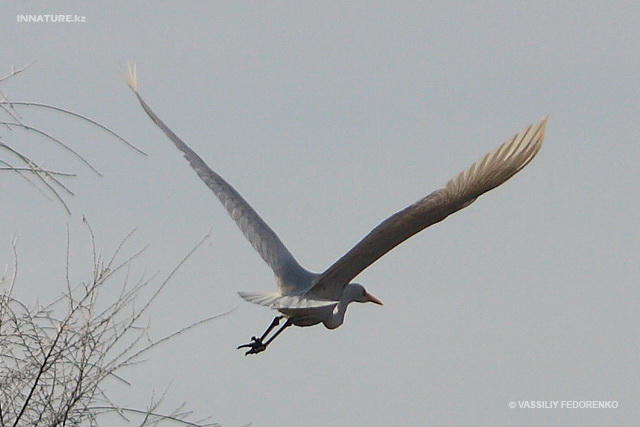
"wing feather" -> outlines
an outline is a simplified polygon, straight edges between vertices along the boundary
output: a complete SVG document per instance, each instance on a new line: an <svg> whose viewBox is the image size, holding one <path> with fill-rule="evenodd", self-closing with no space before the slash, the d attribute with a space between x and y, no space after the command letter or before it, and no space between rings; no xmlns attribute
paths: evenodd
<svg viewBox="0 0 640 427"><path fill-rule="evenodd" d="M263 259L273 270L275 274L280 280L277 281L283 294L300 292L300 289L288 289L293 286L292 278L309 277L310 273L301 267L287 248L275 233L241 195L225 180L208 166L201 157L190 148L158 117L139 94L135 65L129 65L128 70L124 70L123 74L145 112L178 148L203 182L212 190L250 243Z"/></svg>
<svg viewBox="0 0 640 427"><path fill-rule="evenodd" d="M448 182L445 186L386 219L318 277L309 293L315 297L331 299L341 296L343 288L362 271L396 246L429 226L441 221L453 213L468 206L481 195L501 185L527 165L535 156L541 148L544 139L547 116L535 126L530 126L473 164Z"/></svg>

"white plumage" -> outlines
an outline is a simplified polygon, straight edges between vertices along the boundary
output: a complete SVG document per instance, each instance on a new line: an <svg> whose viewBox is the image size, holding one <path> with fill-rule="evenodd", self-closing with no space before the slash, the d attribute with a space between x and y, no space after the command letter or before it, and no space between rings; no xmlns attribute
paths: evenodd
<svg viewBox="0 0 640 427"><path fill-rule="evenodd" d="M332 329L342 325L348 304L352 302L371 302L382 304L379 300L368 293L362 285L350 282L362 271L396 246L422 230L444 219L451 214L468 206L484 193L504 183L528 164L537 154L543 144L547 116L537 125L528 127L473 164L451 180L444 186L383 221L350 250L322 273L312 273L301 266L274 232L232 186L213 170L170 129L162 121L151 109L139 94L135 66L130 65L124 75L146 113L179 149L203 182L213 191L245 236L267 264L272 268L276 277L278 291L273 293L239 292L240 296L247 301L281 311L283 315L276 318L264 334L259 338L253 337L251 343L239 347L249 348L246 354L257 353L264 350L275 337L290 325L308 326L322 322L327 327ZM268 341L264 340L284 316L287 322Z"/></svg>

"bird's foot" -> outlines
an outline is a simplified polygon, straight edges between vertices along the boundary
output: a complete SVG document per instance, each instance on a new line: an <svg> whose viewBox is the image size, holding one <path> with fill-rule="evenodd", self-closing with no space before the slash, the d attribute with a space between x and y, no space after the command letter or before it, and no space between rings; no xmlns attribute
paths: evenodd
<svg viewBox="0 0 640 427"><path fill-rule="evenodd" d="M266 350L267 346L263 343L262 339L253 336L250 343L238 346L237 349L247 348L249 349L245 352L245 356L251 354L256 354Z"/></svg>

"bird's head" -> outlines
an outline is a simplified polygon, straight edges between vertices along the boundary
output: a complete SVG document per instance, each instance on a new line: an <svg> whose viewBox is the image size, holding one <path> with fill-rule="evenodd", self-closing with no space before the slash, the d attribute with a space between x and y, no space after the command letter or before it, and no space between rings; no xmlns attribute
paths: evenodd
<svg viewBox="0 0 640 427"><path fill-rule="evenodd" d="M355 283L350 283L345 289L345 293L348 293L348 295L352 301L363 303L372 302L379 305L384 305L381 301L372 295L367 292L365 288L361 284Z"/></svg>

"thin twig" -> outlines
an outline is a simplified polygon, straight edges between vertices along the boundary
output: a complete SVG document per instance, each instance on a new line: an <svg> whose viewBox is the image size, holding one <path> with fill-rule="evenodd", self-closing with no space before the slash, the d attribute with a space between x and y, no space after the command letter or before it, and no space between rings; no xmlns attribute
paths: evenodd
<svg viewBox="0 0 640 427"><path fill-rule="evenodd" d="M41 175L36 172L38 168L34 168L34 174L46 187L50 189L57 199L63 206L68 213L71 214L71 212L68 206L64 200L48 181L45 178L49 177L52 181L73 196L73 193L57 179L51 175L45 174L44 179ZM0 141L0 147L4 148L12 153L22 160L28 167L33 167L34 163L30 159L19 152L10 147L6 144Z"/></svg>
<svg viewBox="0 0 640 427"><path fill-rule="evenodd" d="M102 410L106 412L115 412L122 413L127 412L135 414L150 416L159 417L163 419L175 422L186 426L195 427L216 427L221 425L217 423L209 423L203 424L196 422L192 422L172 416L146 410L142 410L131 408L118 407L118 408L103 406L91 406L90 409L95 410Z"/></svg>
<svg viewBox="0 0 640 427"><path fill-rule="evenodd" d="M0 163L7 165L6 167L0 167L0 171L24 171L36 173L42 173L48 175L70 177L76 177L78 174L60 172L54 171L48 169L36 168L14 167L9 165L4 161L0 160Z"/></svg>
<svg viewBox="0 0 640 427"><path fill-rule="evenodd" d="M62 148L71 153L82 162L98 175L101 176L103 175L96 169L81 155L78 152L71 148L60 140L54 137L50 134L41 130L21 123L0 121L0 124L7 126L10 130L13 127L18 127L23 129L27 131L31 131L40 135L62 147Z"/></svg>
<svg viewBox="0 0 640 427"><path fill-rule="evenodd" d="M146 155L146 153L112 130L98 122L90 118L66 109L46 104L34 102L6 101L8 102L0 102L0 105L22 106L43 108L45 109L49 109L71 115L98 127L115 137L142 155Z"/></svg>
<svg viewBox="0 0 640 427"><path fill-rule="evenodd" d="M14 66L12 66L12 70L11 73L4 77L0 78L0 83L3 81L8 79L24 71L36 62L36 60L34 60L22 68L17 70L16 70Z"/></svg>

